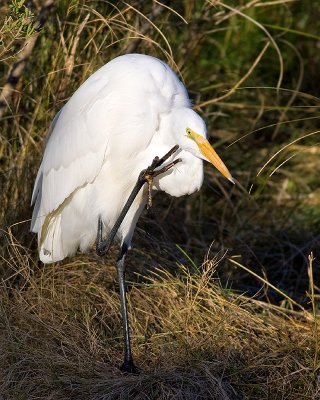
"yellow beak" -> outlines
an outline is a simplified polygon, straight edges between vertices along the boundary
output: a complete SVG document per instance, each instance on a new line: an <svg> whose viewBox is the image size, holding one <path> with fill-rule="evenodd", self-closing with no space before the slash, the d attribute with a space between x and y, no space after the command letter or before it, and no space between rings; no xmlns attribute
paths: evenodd
<svg viewBox="0 0 320 400"><path fill-rule="evenodd" d="M212 147L208 141L202 136L196 133L189 128L187 130L187 134L191 139L195 141L198 146L200 151L205 158L216 167L223 176L233 183L235 183L235 182L230 173L228 169L216 152Z"/></svg>

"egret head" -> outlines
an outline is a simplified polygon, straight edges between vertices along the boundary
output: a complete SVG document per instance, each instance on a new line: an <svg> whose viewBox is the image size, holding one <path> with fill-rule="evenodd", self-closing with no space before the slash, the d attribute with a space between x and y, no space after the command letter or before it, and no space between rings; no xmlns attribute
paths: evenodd
<svg viewBox="0 0 320 400"><path fill-rule="evenodd" d="M195 156L209 162L215 166L222 174L224 176L233 183L235 183L230 173L225 165L208 141L206 137L207 136L205 123L201 117L191 109L185 109L178 112L182 115L176 116L175 122L176 134L178 136L178 143L182 149L189 152Z"/></svg>

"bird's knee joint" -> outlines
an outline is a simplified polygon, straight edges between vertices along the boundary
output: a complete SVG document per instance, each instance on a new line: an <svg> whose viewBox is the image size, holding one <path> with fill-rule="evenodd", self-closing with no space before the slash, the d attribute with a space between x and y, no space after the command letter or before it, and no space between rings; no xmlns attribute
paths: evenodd
<svg viewBox="0 0 320 400"><path fill-rule="evenodd" d="M96 250L96 254L101 257L106 253L101 249L97 247Z"/></svg>

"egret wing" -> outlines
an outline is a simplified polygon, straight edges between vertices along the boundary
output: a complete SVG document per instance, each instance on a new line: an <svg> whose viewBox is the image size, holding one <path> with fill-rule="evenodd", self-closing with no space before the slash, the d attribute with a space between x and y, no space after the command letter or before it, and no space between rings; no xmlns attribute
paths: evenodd
<svg viewBox="0 0 320 400"><path fill-rule="evenodd" d="M108 156L108 147L110 127L107 120L108 108L108 88L107 82L100 79L90 80L78 89L69 101L56 116L49 131L49 137L35 183L32 200L35 205L32 222L32 230L37 232L42 224L41 222L45 216L55 210L78 189L93 181L101 168L104 158ZM99 112L103 106L104 113Z"/></svg>
<svg viewBox="0 0 320 400"><path fill-rule="evenodd" d="M32 231L39 232L46 216L67 204L79 189L94 182L106 159L116 168L119 164L127 163L146 148L158 130L162 115L169 112L173 106L189 106L189 100L184 87L173 72L167 65L152 57L140 55L128 55L114 59L91 76L73 95L54 120L36 181L33 196L35 207L32 220Z"/></svg>

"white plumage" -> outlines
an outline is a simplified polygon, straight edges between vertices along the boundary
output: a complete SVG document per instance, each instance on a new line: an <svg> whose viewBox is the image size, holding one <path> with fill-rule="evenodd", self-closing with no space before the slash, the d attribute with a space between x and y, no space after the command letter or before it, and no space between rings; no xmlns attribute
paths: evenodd
<svg viewBox="0 0 320 400"><path fill-rule="evenodd" d="M162 156L178 143L180 149L168 162L178 156L183 161L153 181L153 190L162 190L175 197L192 193L200 188L203 180L202 158L211 162L229 179L233 180L227 169L205 139L206 129L203 120L193 111L185 88L176 75L164 62L146 55L132 54L115 58L97 71L85 81L56 116L51 126L48 140L37 176L32 198L34 205L31 230L38 233L40 259L45 263L58 261L74 254L77 250L86 251L96 239L99 215L102 221L105 235L110 231L133 188L141 171L149 165L155 156ZM146 189L140 191L121 225L117 235L121 242L130 243L136 223L146 203Z"/></svg>

